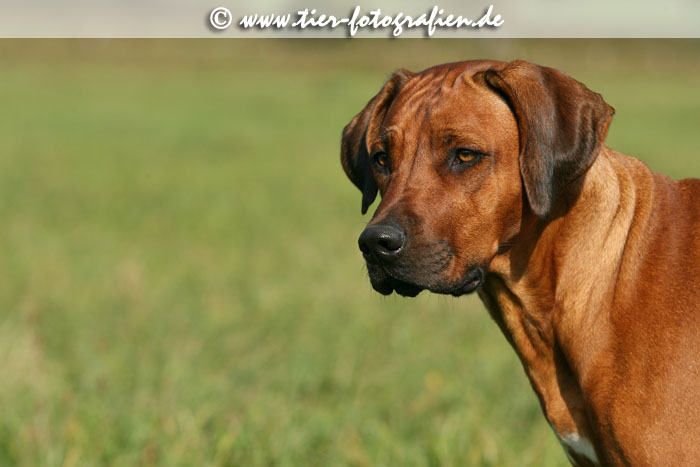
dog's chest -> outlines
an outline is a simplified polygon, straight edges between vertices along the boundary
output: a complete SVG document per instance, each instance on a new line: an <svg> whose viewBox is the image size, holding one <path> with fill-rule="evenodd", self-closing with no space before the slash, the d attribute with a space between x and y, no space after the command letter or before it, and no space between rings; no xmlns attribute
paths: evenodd
<svg viewBox="0 0 700 467"><path fill-rule="evenodd" d="M587 439L582 437L577 433L568 432L561 434L553 427L552 427L558 439L562 445L569 459L573 465L577 465L576 458L584 458L595 465L600 465L592 443Z"/></svg>

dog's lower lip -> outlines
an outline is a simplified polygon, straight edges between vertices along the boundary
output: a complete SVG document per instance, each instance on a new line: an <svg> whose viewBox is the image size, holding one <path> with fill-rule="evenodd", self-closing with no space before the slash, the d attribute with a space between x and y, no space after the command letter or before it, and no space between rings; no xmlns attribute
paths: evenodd
<svg viewBox="0 0 700 467"><path fill-rule="evenodd" d="M483 283L485 279L485 272L483 268L478 266L474 267L468 269L461 283L457 283L450 286L423 286L396 278L386 273L383 268L378 268L370 263L368 263L368 269L370 269L370 277L375 276L372 281L372 285L375 290L383 295L389 295L395 292L399 295L406 297L414 297L424 290L428 290L434 293L443 294L448 294L457 297L475 292Z"/></svg>
<svg viewBox="0 0 700 467"><path fill-rule="evenodd" d="M420 293L424 288L411 284L391 279L372 284L375 290L383 295L389 295L395 291L397 294L408 297L414 297Z"/></svg>
<svg viewBox="0 0 700 467"><path fill-rule="evenodd" d="M394 289L392 286L385 282L379 284L373 285L374 289L378 292L383 295L389 295L393 293Z"/></svg>
<svg viewBox="0 0 700 467"><path fill-rule="evenodd" d="M397 293L403 296L414 297L420 293L423 289L417 286L405 283L401 283L393 285Z"/></svg>
<svg viewBox="0 0 700 467"><path fill-rule="evenodd" d="M389 295L395 292L400 295L408 297L414 297L424 290L424 288L414 284L389 276L384 273L383 277L372 280L372 287L378 292L383 295Z"/></svg>

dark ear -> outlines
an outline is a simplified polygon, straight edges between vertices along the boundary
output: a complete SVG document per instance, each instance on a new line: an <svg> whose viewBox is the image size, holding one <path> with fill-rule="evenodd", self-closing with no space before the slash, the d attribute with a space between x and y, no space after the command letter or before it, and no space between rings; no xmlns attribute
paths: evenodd
<svg viewBox="0 0 700 467"><path fill-rule="evenodd" d="M513 61L500 71L488 70L484 75L486 82L502 94L510 104L518 124L520 139L520 169L523 182L532 210L538 217L547 218L551 213L555 203L573 180L588 170L598 154L605 138L614 110L602 97L574 79L554 69L543 67L524 61Z"/></svg>
<svg viewBox="0 0 700 467"><path fill-rule="evenodd" d="M368 144L369 140L378 129L388 109L400 88L409 78L412 73L405 70L398 70L389 80L378 94L371 99L365 107L343 130L341 148L341 163L348 177L362 192L362 214L366 213L368 208L376 198L378 188L372 170Z"/></svg>

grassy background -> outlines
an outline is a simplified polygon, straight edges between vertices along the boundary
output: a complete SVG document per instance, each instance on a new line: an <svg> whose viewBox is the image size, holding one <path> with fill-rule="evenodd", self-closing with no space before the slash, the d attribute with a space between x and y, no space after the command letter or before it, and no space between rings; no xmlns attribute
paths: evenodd
<svg viewBox="0 0 700 467"><path fill-rule="evenodd" d="M371 290L355 240L368 218L360 216L360 194L345 178L339 163L339 133L396 67L418 70L437 63L469 58L528 59L562 69L598 91L617 109L607 144L675 177L700 176L700 41L438 41L434 40L230 41L0 41L0 408L0 465L189 465L284 466L565 465L565 458L543 417L515 356L476 298L453 299L422 294L418 299L381 298Z"/></svg>

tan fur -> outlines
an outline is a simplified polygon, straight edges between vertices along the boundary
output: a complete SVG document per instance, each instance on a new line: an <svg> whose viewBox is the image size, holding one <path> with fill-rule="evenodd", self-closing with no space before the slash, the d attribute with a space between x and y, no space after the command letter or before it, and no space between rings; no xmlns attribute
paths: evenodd
<svg viewBox="0 0 700 467"><path fill-rule="evenodd" d="M601 100L564 75L546 70L548 78L527 85L527 91L560 79L559 86L574 88L593 104L566 103L562 116L585 111L592 105L601 108L590 135L599 138L584 173L575 175L557 195L553 210L545 218L533 212L523 187L523 166L523 112L533 112L532 106L519 110L507 99L528 99L517 80L528 79L514 74L534 73L535 65L517 62L515 66L494 62L468 62L437 67L409 77L381 115L375 115L367 136L368 154L383 143L380 135L391 129L392 144L382 148L393 158L391 176L373 175L383 199L369 225L390 221L404 225L409 240L401 261L413 268L410 276L402 272L401 279L431 290L455 283L471 266L478 265L487 272L478 294L516 352L541 403L546 418L559 435L575 434L592 442L598 462L605 465L689 465L700 461L700 206L700 180L675 181L650 171L642 162L602 146L610 116ZM464 173L452 174L441 165L451 151L440 137L458 132L459 145L477 146L490 155ZM438 241L449 243L454 254L440 273L421 274L421 263ZM570 460L580 465L590 465L590 460L569 449ZM507 88L506 97L494 91L487 82ZM385 266L384 274L393 275L393 266ZM500 76L483 78L491 70Z"/></svg>

